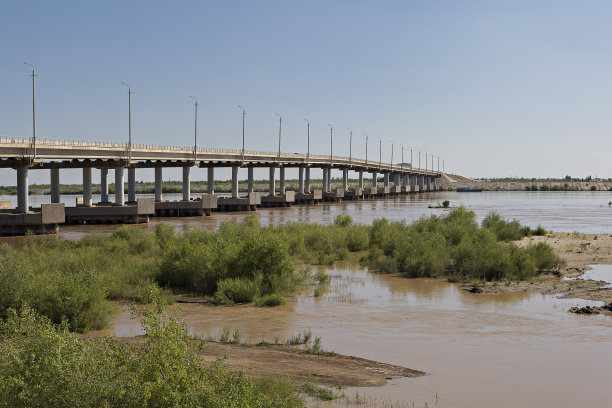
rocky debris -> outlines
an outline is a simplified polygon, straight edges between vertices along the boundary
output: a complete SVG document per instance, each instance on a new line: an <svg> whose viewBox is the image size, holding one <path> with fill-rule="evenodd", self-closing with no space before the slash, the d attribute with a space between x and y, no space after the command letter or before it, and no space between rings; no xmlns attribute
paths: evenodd
<svg viewBox="0 0 612 408"><path fill-rule="evenodd" d="M572 313L581 314L598 314L601 312L598 310L602 308L596 307L587 306L585 307L573 307L568 310Z"/></svg>

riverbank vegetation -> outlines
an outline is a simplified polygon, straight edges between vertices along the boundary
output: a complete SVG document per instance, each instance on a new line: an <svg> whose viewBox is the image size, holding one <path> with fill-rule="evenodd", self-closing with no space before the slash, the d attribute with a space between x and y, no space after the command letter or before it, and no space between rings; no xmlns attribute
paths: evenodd
<svg viewBox="0 0 612 408"><path fill-rule="evenodd" d="M177 318L149 308L139 312L139 319L147 335L129 343L108 337L95 337L84 339L70 332L67 322L57 325L26 306L18 312L10 309L0 324L0 407L181 407L194 406L216 408L235 407L289 408L306 406L292 380L284 377L266 377L254 380L243 373L225 368L222 359L207 365L197 353L197 346L206 344L190 341L184 324Z"/></svg>
<svg viewBox="0 0 612 408"><path fill-rule="evenodd" d="M541 227L535 230L522 226L516 221L504 221L497 213L491 213L483 220L482 227L476 223L474 213L460 207L443 216L434 216L423 218L412 224L401 222L391 223L384 219L374 221L370 231L370 251L364 261L371 269L384 273L393 273L398 272L408 277L445 277L453 281L466 280L475 281L523 280L531 278L541 271L558 271L563 263L547 244L541 244L521 248L511 242L532 234L545 234Z"/></svg>
<svg viewBox="0 0 612 408"><path fill-rule="evenodd" d="M187 293L203 296L220 305L253 302L260 306L282 305L298 285L307 282L324 283L330 279L324 272L313 273L310 268L296 269L296 263L328 265L340 260L359 259L373 271L384 273L400 273L408 277L446 277L451 280L525 280L544 270L556 270L563 264L547 244L541 244L520 248L511 242L531 234L546 234L542 228L532 230L514 221L503 220L498 214L490 213L479 227L473 212L461 207L441 216L431 216L410 224L379 219L370 226L353 224L351 216L339 215L332 225L297 223L262 228L256 216L249 216L240 222L226 221L215 231L192 230L179 235L168 225L157 225L155 235L129 226L120 227L112 235L92 235L77 241L45 237L27 237L19 250L6 245L0 247L0 317L6 318L9 309L19 310L26 305L57 324L65 320L72 330L82 332L105 327L114 310L107 300L126 300L138 303L148 303L158 296L172 301L173 293Z"/></svg>

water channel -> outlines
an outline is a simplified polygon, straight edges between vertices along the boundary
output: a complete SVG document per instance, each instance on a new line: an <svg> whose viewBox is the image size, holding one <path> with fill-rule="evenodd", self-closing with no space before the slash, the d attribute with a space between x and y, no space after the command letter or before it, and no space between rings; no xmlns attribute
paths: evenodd
<svg viewBox="0 0 612 408"><path fill-rule="evenodd" d="M191 331L202 336L219 334L223 328L238 329L248 341L284 339L304 329L311 329L314 336L321 336L325 349L425 371L428 375L420 378L391 380L385 387L343 390L349 396L357 392L381 406L386 402L398 401L420 407L427 405L452 408L524 407L557 408L587 406L612 406L612 395L609 386L612 375L612 318L605 316L585 316L568 313L569 307L602 304L576 299L558 299L554 296L529 293L498 295L471 294L460 289L458 285L436 280L408 279L392 276L372 274L357 266L340 264L327 269L332 279L322 296L314 298L312 288L307 288L284 306L273 308L259 308L251 306L218 307L196 304L182 305L183 317ZM469 209L475 211L480 221L492 209L507 218L517 218L524 224L558 231L612 234L611 192L512 192L468 193L443 192L383 200L292 207L287 209L262 209L255 212L263 224L280 224L292 221L331 223L337 214L348 213L359 223L369 223L376 218L415 220L424 215L439 214L442 210L428 209L427 205L448 199L453 207L462 203ZM157 222L169 222L181 231L193 227L214 228L225 219L240 219L248 213L218 213L206 218L162 219L139 228L152 229ZM141 333L125 311L117 316L113 327L114 335L127 337ZM61 236L75 238L91 233L111 231L115 226L61 227ZM346 406L341 400L320 406Z"/></svg>

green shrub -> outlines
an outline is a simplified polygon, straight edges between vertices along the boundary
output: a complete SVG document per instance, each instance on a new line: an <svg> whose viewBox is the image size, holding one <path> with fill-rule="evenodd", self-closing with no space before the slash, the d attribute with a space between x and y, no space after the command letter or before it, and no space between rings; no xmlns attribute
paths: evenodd
<svg viewBox="0 0 612 408"><path fill-rule="evenodd" d="M552 248L548 245L540 242L534 245L531 245L526 248L526 252L529 254L535 265L539 270L557 271L566 264L565 262L553 252Z"/></svg>
<svg viewBox="0 0 612 408"><path fill-rule="evenodd" d="M507 242L509 241L518 240L524 237L525 233L522 229L520 223L516 220L511 221L503 220L499 214L495 212L490 212L485 218L482 223L482 227L491 230L496 235L498 240Z"/></svg>
<svg viewBox="0 0 612 408"><path fill-rule="evenodd" d="M346 227L351 226L353 221L351 216L342 214L338 214L334 219L334 224L337 225L341 227Z"/></svg>
<svg viewBox="0 0 612 408"><path fill-rule="evenodd" d="M222 280L217 283L217 288L214 297L216 303L226 305L231 305L235 303L243 303L252 302L255 297L257 296L258 288L257 282L244 278L228 278Z"/></svg>
<svg viewBox="0 0 612 408"><path fill-rule="evenodd" d="M114 338L96 337L84 340L69 332L67 324L56 325L25 307L20 313L9 311L5 322L0 323L0 400L0 407L22 408L29 407L174 407L195 406L215 408L246 407L277 408L304 407L304 401L299 396L292 382L287 379L268 378L254 381L245 376L243 372L228 370L220 361L207 366L189 345L187 332L183 323L176 318L146 310L140 313L141 324L147 335L141 343L119 345Z"/></svg>
<svg viewBox="0 0 612 408"><path fill-rule="evenodd" d="M256 301L257 305L263 307L269 307L282 305L286 304L286 299L284 296L277 294L268 294L263 296Z"/></svg>

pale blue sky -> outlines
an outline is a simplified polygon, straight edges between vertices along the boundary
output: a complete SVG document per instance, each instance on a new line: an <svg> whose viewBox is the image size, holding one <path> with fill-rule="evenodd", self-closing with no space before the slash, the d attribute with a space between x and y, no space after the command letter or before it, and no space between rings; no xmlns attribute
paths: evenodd
<svg viewBox="0 0 612 408"><path fill-rule="evenodd" d="M383 159L389 160L391 141L401 144L415 148L427 151L444 159L448 170L473 177L502 176L555 177L566 175L612 177L612 45L612 3L608 1L228 1L4 1L0 3L0 136L31 136L31 84L25 59L37 68L37 136L49 139L120 141L127 140L127 96L121 80L133 87L133 142L192 145L193 107L189 94L200 100L199 139L203 146L239 148L241 144L241 105L247 109L246 149L276 150L279 112L283 117L283 151L306 151L304 117L311 120L312 153L329 154L329 122L335 126L334 153L348 155L348 127L354 130L354 154L364 155L365 133L370 135L369 155L378 155L377 137L383 138ZM0 184L14 184L14 174L0 170ZM49 175L34 171L33 181L46 181Z"/></svg>

